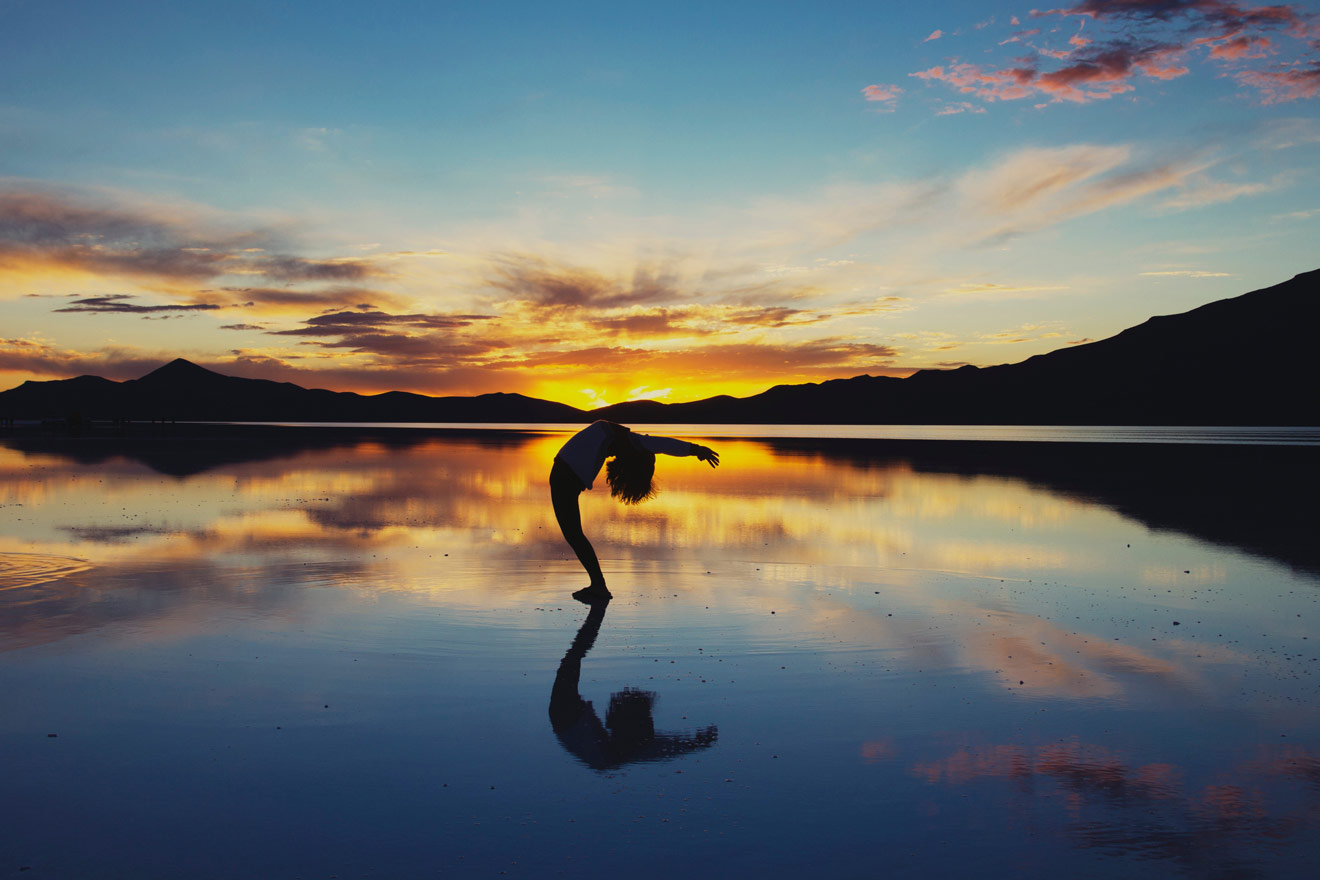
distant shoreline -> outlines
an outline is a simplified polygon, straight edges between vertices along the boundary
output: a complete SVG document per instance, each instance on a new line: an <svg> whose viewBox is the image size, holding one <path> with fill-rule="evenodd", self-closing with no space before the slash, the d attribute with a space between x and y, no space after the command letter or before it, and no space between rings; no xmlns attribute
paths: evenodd
<svg viewBox="0 0 1320 880"><path fill-rule="evenodd" d="M664 435L768 441L839 442L894 445L915 444L960 444L1099 445L1320 447L1320 428L1308 426L980 425L818 425L796 424L629 424L639 431ZM298 436L323 440L380 437L415 438L426 435L531 435L572 433L587 422L489 422L449 423L142 421L116 422L93 420L74 426L56 422L19 421L0 429L0 436L67 438L214 438L231 437L292 439Z"/></svg>

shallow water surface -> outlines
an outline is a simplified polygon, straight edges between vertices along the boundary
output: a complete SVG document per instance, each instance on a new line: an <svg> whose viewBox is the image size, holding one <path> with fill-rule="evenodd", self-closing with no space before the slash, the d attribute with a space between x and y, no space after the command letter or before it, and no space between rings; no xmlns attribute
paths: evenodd
<svg viewBox="0 0 1320 880"><path fill-rule="evenodd" d="M1316 482L1311 451L1228 458L1228 451L1126 453L994 447L719 439L722 468L661 457L657 499L626 509L598 490L582 496L583 519L617 598L591 611L568 596L586 580L552 520L545 477L563 435L472 434L274 444L80 440L0 446L0 822L0 872L35 877L314 877L794 875L820 869L834 876L1308 877L1320 850L1320 636L1314 518L1301 495Z"/></svg>

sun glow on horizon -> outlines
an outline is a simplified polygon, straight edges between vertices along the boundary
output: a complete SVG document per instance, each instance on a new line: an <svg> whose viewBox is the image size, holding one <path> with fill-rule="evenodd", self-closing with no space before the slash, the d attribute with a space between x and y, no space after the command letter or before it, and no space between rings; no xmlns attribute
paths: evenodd
<svg viewBox="0 0 1320 880"><path fill-rule="evenodd" d="M304 0L293 0L270 27L240 36L266 64L260 79L288 89L243 88L252 71L200 7L163 19L124 19L102 4L78 3L80 28L68 28L56 4L18 4L0 29L0 128L7 144L0 196L0 386L85 375L134 379L179 356L227 374L372 395L395 390L444 397L516 392L583 408L640 399L678 402L854 376L1012 363L1313 271L1320 159L1318 14L1308 4L1132 3L1105 0L1037 13L970 15L966 5L936 2L865 17L790 10L753 32L661 28L630 8L614 16L507 18L475 6L457 37L440 7L418 10L416 30L461 40L464 50L435 54L376 31L347 28ZM512 39L519 63L546 73L538 92L489 73L506 65ZM205 72L177 53L182 32L212 60ZM570 43L585 69L609 75L574 76L562 63ZM389 58L398 68L345 65L347 56ZM130 39L140 51L106 55ZM311 43L301 25L323 23Z"/></svg>

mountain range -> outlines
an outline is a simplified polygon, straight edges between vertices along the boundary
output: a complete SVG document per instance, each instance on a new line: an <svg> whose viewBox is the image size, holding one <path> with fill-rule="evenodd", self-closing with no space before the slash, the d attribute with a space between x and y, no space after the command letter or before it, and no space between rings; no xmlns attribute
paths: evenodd
<svg viewBox="0 0 1320 880"><path fill-rule="evenodd" d="M1053 351L1015 364L920 371L904 379L868 376L776 387L746 398L721 396L690 402L631 401L590 411L518 394L495 393L469 397L432 397L399 391L370 395L305 388L289 383L225 376L179 358L138 379L119 382L88 375L64 380L30 381L0 394L0 416L18 419L58 418L201 421L479 422L582 422L600 418L637 423L1248 425L1320 425L1320 367L1313 348L1320 311L1320 269L1271 287L1211 303L1181 314L1155 317L1106 339Z"/></svg>

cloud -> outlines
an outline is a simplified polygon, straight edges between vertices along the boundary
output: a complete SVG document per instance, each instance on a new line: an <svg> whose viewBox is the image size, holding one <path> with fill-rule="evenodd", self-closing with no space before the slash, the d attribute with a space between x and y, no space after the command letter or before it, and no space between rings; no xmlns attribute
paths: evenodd
<svg viewBox="0 0 1320 880"><path fill-rule="evenodd" d="M987 112L985 108L973 104L969 102L957 102L953 103L946 103L940 106L936 111L935 115L940 116L955 115L968 112L976 114L982 114Z"/></svg>
<svg viewBox="0 0 1320 880"><path fill-rule="evenodd" d="M286 256L253 259L237 271L246 274L258 275L278 281L336 281L357 280L378 274L374 267L360 259L342 258L327 260L316 260Z"/></svg>
<svg viewBox="0 0 1320 880"><path fill-rule="evenodd" d="M353 281L381 274L371 262L356 258L319 259L280 253L285 244L280 236L268 230L253 229L232 231L189 215L185 211L144 204L124 206L104 200L30 185L0 189L0 272L28 267L64 269L95 274L172 282L196 282L228 276L258 276L277 282Z"/></svg>
<svg viewBox="0 0 1320 880"><path fill-rule="evenodd" d="M799 309L782 306L770 306L757 308L737 309L729 311L721 316L723 321L735 324L765 327L780 327L816 323L824 320L829 316L818 313L812 313Z"/></svg>
<svg viewBox="0 0 1320 880"><path fill-rule="evenodd" d="M747 307L725 304L713 305L694 305L677 308L660 308L597 316L589 318L589 328L611 335L623 335L654 339L663 337L686 336L707 336L728 332L731 324L740 327L778 328L811 324L827 320L831 315L807 311L787 306L760 306Z"/></svg>
<svg viewBox="0 0 1320 880"><path fill-rule="evenodd" d="M272 336L301 337L310 341L304 344L330 349L348 349L354 352L412 364L439 363L447 366L482 358L510 347L510 342L496 331L485 335L456 332L478 323L492 320L492 316L476 314L445 315L431 314L392 314L372 309L358 311L340 311L311 317L298 328L265 331Z"/></svg>
<svg viewBox="0 0 1320 880"><path fill-rule="evenodd" d="M1252 60L1267 57L1270 53L1271 40L1267 37L1233 36L1213 38L1204 38L1198 43L1210 46L1209 57L1220 60Z"/></svg>
<svg viewBox="0 0 1320 880"><path fill-rule="evenodd" d="M1125 203L1174 187L1207 166L1207 161L1195 155L1163 159L1149 158L1138 160L1128 145L1078 145L1056 148L1030 148L1017 151L984 168L968 172L957 184L964 203L959 213L971 220L982 218L986 225L975 234L981 243L1000 242L1032 230Z"/></svg>
<svg viewBox="0 0 1320 880"><path fill-rule="evenodd" d="M592 270L553 265L545 259L527 255L512 255L496 259L492 286L505 291L518 301L539 309L560 309L605 308L668 302L682 297L675 287L676 278L671 272L654 267L638 266L627 279L607 276Z"/></svg>
<svg viewBox="0 0 1320 880"><path fill-rule="evenodd" d="M1041 71L1037 58L1018 58L1015 66L996 69L966 63L935 67L909 75L928 81L942 81L964 94L969 94L989 102L1014 100L1043 95L1054 101L1084 103L1107 99L1133 90L1132 78L1139 73L1151 78L1168 79L1187 74L1187 68L1177 63L1181 50L1176 47L1155 45L1137 49L1132 47L1084 48L1063 54L1071 63L1055 70Z"/></svg>
<svg viewBox="0 0 1320 880"><path fill-rule="evenodd" d="M1031 54L989 63L971 63L955 58L908 75L932 83L939 83L988 103L1045 97L1046 103L1088 103L1134 92L1143 81L1171 80L1191 74L1193 64L1207 63L1236 82L1255 91L1262 103L1279 103L1320 95L1320 62L1315 58L1320 45L1306 13L1291 5L1246 7L1224 0L1090 0L1074 7L1032 12L1033 17L1077 17L1093 26L1086 37L1078 30L1061 42L1056 30L1043 33L1041 27L1019 30L998 41L997 47L1012 45L1029 49Z"/></svg>
<svg viewBox="0 0 1320 880"><path fill-rule="evenodd" d="M1206 271L1202 270L1178 269L1180 270L1149 271L1140 273L1141 276L1174 277L1202 278L1223 277L1232 277L1230 273Z"/></svg>
<svg viewBox="0 0 1320 880"><path fill-rule="evenodd" d="M693 322L693 309L658 308L615 315L593 318L591 324L601 332L613 336L633 336L652 339L670 336L690 336L711 334L713 330L696 326Z"/></svg>
<svg viewBox="0 0 1320 880"><path fill-rule="evenodd" d="M570 174L566 175L551 175L541 178L540 182L550 188L541 194L553 197L567 197L584 196L596 200L638 196L639 192L636 187L616 183L606 177L586 174Z"/></svg>
<svg viewBox="0 0 1320 880"><path fill-rule="evenodd" d="M861 90L867 102L873 102L881 105L877 109L883 112L890 112L896 109L899 96L903 93L903 89L895 85L872 84L865 87Z"/></svg>
<svg viewBox="0 0 1320 880"><path fill-rule="evenodd" d="M1068 832L1060 837L1084 852L1129 857L1135 852L1165 865L1168 874L1204 874L1206 864L1228 874L1251 874L1259 860L1259 840L1264 836L1282 846L1307 838L1310 822L1307 798L1263 784L1267 776L1289 777L1314 786L1320 764L1313 753L1301 747L1260 746L1257 759L1215 766L1213 772L1158 760L1139 764L1107 746L1073 739L1040 745L1014 743L961 746L942 757L911 763L909 774L931 786L1002 786L1004 795L989 794L1008 806L1007 827L1034 820L1039 802L1059 796L1068 804L1058 815ZM1007 793L1033 791L1033 798L1019 799Z"/></svg>
<svg viewBox="0 0 1320 880"><path fill-rule="evenodd" d="M631 372L640 368L655 375L687 378L714 370L739 379L750 376L771 378L797 374L804 370L833 375L855 375L864 370L888 366L900 352L891 346L832 338L797 343L756 342L704 345L700 347L674 350L605 346L538 353L526 358L526 366L541 368L584 368L609 373L618 371Z"/></svg>
<svg viewBox="0 0 1320 880"><path fill-rule="evenodd" d="M1279 70L1257 71L1242 71L1233 75L1242 84L1256 88L1262 94L1262 103L1273 104L1320 96L1320 62L1313 62L1306 66Z"/></svg>
<svg viewBox="0 0 1320 880"><path fill-rule="evenodd" d="M96 375L115 380L138 378L177 356L177 352L169 356L117 346L109 346L90 352L60 348L45 340L21 338L0 339L0 371L56 378L65 378L83 375Z"/></svg>
<svg viewBox="0 0 1320 880"><path fill-rule="evenodd" d="M217 310L220 306L212 304L186 304L142 305L130 301L136 298L125 294L110 294L75 299L66 307L55 309L54 312L69 313L85 312L145 314L168 312L208 311Z"/></svg>
<svg viewBox="0 0 1320 880"><path fill-rule="evenodd" d="M921 42L930 42L942 38L944 34L942 30L936 29Z"/></svg>
<svg viewBox="0 0 1320 880"><path fill-rule="evenodd" d="M1305 221L1320 216L1320 209L1311 209L1275 215L1270 218L1275 221Z"/></svg>
<svg viewBox="0 0 1320 880"><path fill-rule="evenodd" d="M1059 331L1037 324L1028 323L1012 329L995 332L977 334L978 338L985 343L994 345L1007 344L1016 344L1041 340L1061 338L1064 334Z"/></svg>
<svg viewBox="0 0 1320 880"><path fill-rule="evenodd" d="M1231 201L1244 196L1256 195L1278 189L1286 182L1281 178L1268 183L1253 183L1249 182L1237 183L1209 180L1197 175L1187 181L1181 188L1179 193L1163 201L1159 207L1172 211L1191 209Z"/></svg>
<svg viewBox="0 0 1320 880"><path fill-rule="evenodd" d="M193 298L226 306L254 308L264 313L279 312L305 314L311 310L362 308L402 308L406 303L405 298L382 290L345 286L338 286L311 290L282 287L228 287L198 291Z"/></svg>
<svg viewBox="0 0 1320 880"><path fill-rule="evenodd" d="M1040 293L1061 291L1070 289L1065 285L1022 285L1002 284L991 282L966 282L945 291L947 295L969 298L986 298L1002 299L1012 296L1033 296Z"/></svg>

